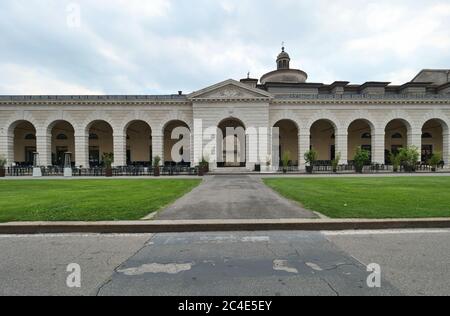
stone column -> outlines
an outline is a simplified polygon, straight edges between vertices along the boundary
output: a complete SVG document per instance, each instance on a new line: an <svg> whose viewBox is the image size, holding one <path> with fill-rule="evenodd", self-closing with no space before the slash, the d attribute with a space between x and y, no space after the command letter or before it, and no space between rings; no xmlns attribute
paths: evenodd
<svg viewBox="0 0 450 316"><path fill-rule="evenodd" d="M88 168L90 167L89 162L89 137L86 133L82 132L77 132L76 130L75 135L75 154L74 152L75 158L75 166L79 167Z"/></svg>
<svg viewBox="0 0 450 316"><path fill-rule="evenodd" d="M254 170L256 164L261 164L258 153L258 132L256 128L248 128L246 131L246 156L247 168L250 170Z"/></svg>
<svg viewBox="0 0 450 316"><path fill-rule="evenodd" d="M1 136L0 137L0 156L4 156L7 160L7 165L10 166L14 161L14 137L12 136L7 135L3 135Z"/></svg>
<svg viewBox="0 0 450 316"><path fill-rule="evenodd" d="M45 132L43 133L38 133L36 136L36 145L37 151L39 154L39 162L40 166L45 167L51 166L52 164L51 137L52 139L51 134Z"/></svg>
<svg viewBox="0 0 450 316"><path fill-rule="evenodd" d="M449 167L450 161L450 135L449 131L445 131L444 129L443 136L443 149L442 158L447 168Z"/></svg>
<svg viewBox="0 0 450 316"><path fill-rule="evenodd" d="M304 129L305 130L300 130L298 137L299 146L298 144L299 151L298 156L299 154L298 160L299 158L299 169L302 171L306 170L306 166L305 155L310 149L311 143L311 137L310 130Z"/></svg>
<svg viewBox="0 0 450 316"><path fill-rule="evenodd" d="M161 163L164 164L164 151L163 153L164 136L160 134L155 134L157 135L153 135L152 139L153 157L152 156L153 159L158 156L161 158Z"/></svg>
<svg viewBox="0 0 450 316"><path fill-rule="evenodd" d="M118 134L120 135L114 134L113 138L114 156L114 166L117 167L122 167L127 165L126 156L126 147L127 137L126 135Z"/></svg>
<svg viewBox="0 0 450 316"><path fill-rule="evenodd" d="M346 132L338 131L335 136L335 148L336 156L340 153L341 157L340 164L344 164L344 165L348 164L348 132Z"/></svg>
<svg viewBox="0 0 450 316"><path fill-rule="evenodd" d="M420 130L414 130L410 132L408 132L408 147L414 146L418 148L420 154L419 159L420 160L422 159L421 155L422 149L422 131Z"/></svg>
<svg viewBox="0 0 450 316"><path fill-rule="evenodd" d="M381 129L376 131L375 132L372 136L372 163L377 164L385 164L385 134Z"/></svg>

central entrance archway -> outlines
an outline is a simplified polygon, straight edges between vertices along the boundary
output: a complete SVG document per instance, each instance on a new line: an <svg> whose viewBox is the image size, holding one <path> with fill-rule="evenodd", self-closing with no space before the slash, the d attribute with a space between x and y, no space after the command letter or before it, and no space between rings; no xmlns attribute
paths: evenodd
<svg viewBox="0 0 450 316"><path fill-rule="evenodd" d="M234 118L227 118L218 124L217 153L218 161L217 165L219 168L224 167L246 167L247 158L246 147L246 128L241 120Z"/></svg>

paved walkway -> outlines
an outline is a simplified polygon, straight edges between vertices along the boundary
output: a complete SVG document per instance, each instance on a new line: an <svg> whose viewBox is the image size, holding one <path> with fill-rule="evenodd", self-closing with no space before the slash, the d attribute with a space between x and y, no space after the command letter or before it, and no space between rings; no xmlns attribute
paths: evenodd
<svg viewBox="0 0 450 316"><path fill-rule="evenodd" d="M302 208L296 203L288 200L282 197L264 185L261 179L257 177L247 176L218 176L206 177L204 181L201 185L166 209L160 212L155 218L159 220L189 220L212 219L283 219L306 218L317 218L316 214Z"/></svg>

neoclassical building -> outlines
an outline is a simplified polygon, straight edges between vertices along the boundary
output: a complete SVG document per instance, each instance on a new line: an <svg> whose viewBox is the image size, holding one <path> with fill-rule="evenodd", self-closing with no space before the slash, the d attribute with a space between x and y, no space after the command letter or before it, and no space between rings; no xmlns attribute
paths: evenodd
<svg viewBox="0 0 450 316"><path fill-rule="evenodd" d="M449 126L450 122L450 70L423 70L410 82L400 85L392 85L388 82L367 82L359 86L342 80L330 84L310 83L306 72L290 68L290 57L283 48L276 61L277 69L264 75L261 79L228 80L187 95L181 92L173 95L73 96L0 96L0 154L7 157L9 165L28 165L32 163L33 152L38 152L41 166L61 165L65 152L70 152L76 166L90 167L100 164L103 153L114 153L116 166L147 163L159 155L165 163L172 163L172 149L183 136L173 135L174 128L184 127L191 131L187 144L181 150L185 156L183 163L196 164L203 157L206 144L217 143L216 148L208 148L210 162L216 162L223 153L223 140L215 135L204 136L205 129L224 130L228 127L242 127L247 133L245 144L240 144L236 150L242 161L241 166L252 170L257 163L265 164L274 149L273 137L268 137L266 142L251 136L249 131L260 133L266 129L270 136L273 127L279 128L278 156L289 151L292 166L305 167L304 154L311 148L316 149L322 162L330 161L340 152L342 165L352 160L356 149L361 146L371 152L372 163L383 164L388 163L389 153L413 144L422 150L422 160L426 161L433 152L441 152L445 163L449 164L450 148ZM212 168L236 166L229 162L212 164Z"/></svg>

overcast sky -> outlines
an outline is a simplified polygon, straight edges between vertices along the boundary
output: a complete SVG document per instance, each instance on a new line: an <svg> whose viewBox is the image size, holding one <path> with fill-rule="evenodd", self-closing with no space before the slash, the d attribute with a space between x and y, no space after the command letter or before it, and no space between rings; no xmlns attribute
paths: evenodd
<svg viewBox="0 0 450 316"><path fill-rule="evenodd" d="M265 73L276 68L275 61L283 40L292 59L291 66L306 71L309 75L309 82L330 83L339 79L361 84L366 81L389 81L403 83L410 81L422 68L450 68L450 0L378 0L374 1L354 0L80 0L76 1L54 0L0 0L0 94L170 94L182 90L187 93L230 78L242 79L250 70L252 77L259 78Z"/></svg>

